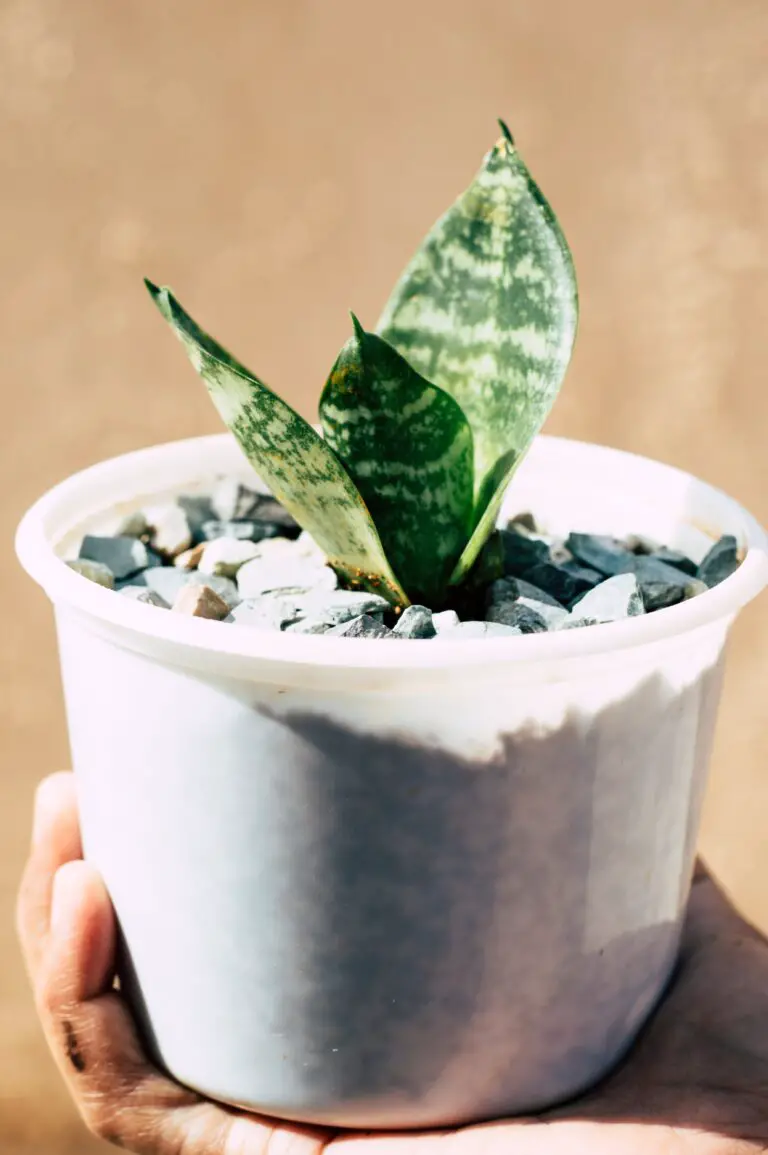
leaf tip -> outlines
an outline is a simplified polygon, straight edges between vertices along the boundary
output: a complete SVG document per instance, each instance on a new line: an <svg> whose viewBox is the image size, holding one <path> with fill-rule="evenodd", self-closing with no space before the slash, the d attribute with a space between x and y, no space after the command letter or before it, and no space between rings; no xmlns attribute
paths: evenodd
<svg viewBox="0 0 768 1155"><path fill-rule="evenodd" d="M515 143L514 138L507 124L502 118L498 118L498 124L502 133L502 138L507 147L514 150L516 146Z"/></svg>
<svg viewBox="0 0 768 1155"><path fill-rule="evenodd" d="M161 289L148 278L144 277L143 279L145 286L152 297L155 299L160 295Z"/></svg>
<svg viewBox="0 0 768 1155"><path fill-rule="evenodd" d="M365 330L361 323L353 311L350 310L350 316L352 320L355 335L360 342L365 338L366 334Z"/></svg>

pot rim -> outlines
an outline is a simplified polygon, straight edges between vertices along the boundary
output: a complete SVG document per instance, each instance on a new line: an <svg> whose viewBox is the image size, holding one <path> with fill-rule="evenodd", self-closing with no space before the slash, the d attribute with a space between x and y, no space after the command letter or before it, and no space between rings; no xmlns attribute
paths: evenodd
<svg viewBox="0 0 768 1155"><path fill-rule="evenodd" d="M691 489L713 509L706 525L720 535L724 519L740 526L736 536L745 555L740 567L721 584L687 601L650 614L577 630L469 640L441 640L431 645L418 645L405 639L390 647L375 639L351 639L263 631L165 612L124 597L80 577L56 553L56 545L80 523L121 503L139 502L146 494L129 479L155 474L160 461L171 490L174 471L205 476L199 461L231 461L231 472L241 474L245 464L232 437L225 433L163 443L110 458L73 474L40 497L25 514L16 532L16 550L23 568L43 588L55 606L68 606L109 629L134 636L124 642L140 650L159 645L196 653L198 666L203 655L253 660L277 667L337 667L391 672L567 661L661 642L730 619L768 584L768 535L751 514L723 492L678 469L647 458L591 443L540 435L517 474L522 476L532 456L562 458L572 468L596 462L604 468L615 467L633 478L651 480L657 489L667 484L679 494Z"/></svg>

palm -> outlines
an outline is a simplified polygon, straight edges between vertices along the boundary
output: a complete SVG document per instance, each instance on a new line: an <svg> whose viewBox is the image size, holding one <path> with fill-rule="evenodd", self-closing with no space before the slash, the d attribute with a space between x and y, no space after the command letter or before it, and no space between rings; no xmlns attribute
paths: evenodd
<svg viewBox="0 0 768 1155"><path fill-rule="evenodd" d="M115 922L101 879L83 862L71 774L49 778L40 794L33 850L18 900L20 933L48 1041L85 1119L97 1134L142 1155L255 1155L290 1147L292 1155L311 1155L332 1148L336 1155L430 1155L430 1147L445 1153L447 1140L464 1155L644 1155L732 1155L765 1149L768 1141L768 942L743 922L702 870L694 883L679 968L669 992L627 1059L605 1082L578 1100L535 1118L479 1125L455 1131L396 1135L338 1134L259 1119L205 1101L166 1079L146 1062L122 997L113 991ZM55 924L51 925L51 899L56 874Z"/></svg>

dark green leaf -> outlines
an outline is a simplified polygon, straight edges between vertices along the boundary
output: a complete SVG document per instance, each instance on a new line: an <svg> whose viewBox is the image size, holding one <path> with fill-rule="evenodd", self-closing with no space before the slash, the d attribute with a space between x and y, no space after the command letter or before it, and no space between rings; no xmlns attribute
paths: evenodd
<svg viewBox="0 0 768 1155"><path fill-rule="evenodd" d="M453 577L457 582L470 569L492 528L505 490L516 467L551 409L569 362L576 333L578 309L576 281L570 252L553 212L530 175L506 129L471 185L432 229L396 287L377 329L419 372L457 398L474 433L475 459L476 529Z"/></svg>
<svg viewBox="0 0 768 1155"><path fill-rule="evenodd" d="M156 305L183 344L195 369L200 373L221 416L259 476L325 552L330 563L349 585L383 594L393 605L408 605L408 600L391 568L365 502L336 455L311 426L204 331L187 314L167 289L145 282Z"/></svg>
<svg viewBox="0 0 768 1155"><path fill-rule="evenodd" d="M340 352L320 401L320 416L326 439L342 460L370 510L388 558L411 599L436 606L444 594L450 576L471 534L473 513L473 464L472 433L460 407L451 396L422 378L384 339L364 331L355 318L355 333Z"/></svg>

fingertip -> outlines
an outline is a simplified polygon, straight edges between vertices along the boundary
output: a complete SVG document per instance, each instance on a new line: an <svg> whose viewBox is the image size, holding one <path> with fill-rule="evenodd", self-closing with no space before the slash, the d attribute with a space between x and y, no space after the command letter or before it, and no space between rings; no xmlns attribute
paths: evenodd
<svg viewBox="0 0 768 1155"><path fill-rule="evenodd" d="M61 815L69 812L76 815L76 801L74 775L66 771L55 773L45 778L39 783L35 792L32 837L32 845L35 849L45 842L51 830L60 819Z"/></svg>
<svg viewBox="0 0 768 1155"><path fill-rule="evenodd" d="M99 874L86 862L80 860L64 863L54 875L51 910L51 950L54 973L58 970L59 980L66 989L68 996L83 1000L95 997L110 989L114 975L115 955L115 927L114 916L106 888Z"/></svg>

